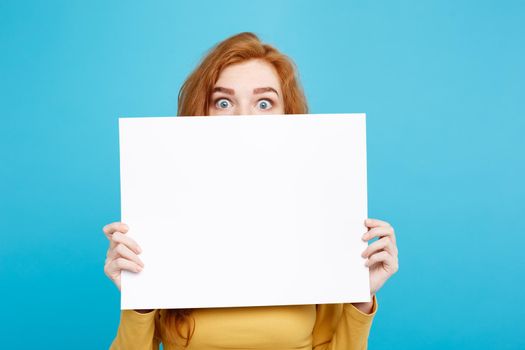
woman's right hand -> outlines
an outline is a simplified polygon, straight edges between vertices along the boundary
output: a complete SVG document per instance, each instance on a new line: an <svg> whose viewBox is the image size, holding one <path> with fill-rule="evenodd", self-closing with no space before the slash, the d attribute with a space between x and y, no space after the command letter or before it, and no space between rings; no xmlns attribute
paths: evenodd
<svg viewBox="0 0 525 350"><path fill-rule="evenodd" d="M103 231L109 241L109 247L107 252L107 256L105 261L104 272L117 287L120 291L121 287L121 271L125 270L133 272L140 272L144 266L144 264L138 256L141 252L140 246L131 238L125 235L129 228L125 223L119 222L114 222L104 226Z"/></svg>

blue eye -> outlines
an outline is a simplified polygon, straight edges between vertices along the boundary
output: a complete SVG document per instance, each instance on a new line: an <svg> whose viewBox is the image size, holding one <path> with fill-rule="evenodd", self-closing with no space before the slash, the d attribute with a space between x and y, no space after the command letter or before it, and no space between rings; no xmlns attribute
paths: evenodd
<svg viewBox="0 0 525 350"><path fill-rule="evenodd" d="M270 101L266 99L265 99L258 101L258 105L260 109L264 110L268 109L272 107L272 105Z"/></svg>
<svg viewBox="0 0 525 350"><path fill-rule="evenodd" d="M222 98L218 100L217 100L215 104L215 106L219 109L225 109L229 107L230 105L230 101L228 99Z"/></svg>

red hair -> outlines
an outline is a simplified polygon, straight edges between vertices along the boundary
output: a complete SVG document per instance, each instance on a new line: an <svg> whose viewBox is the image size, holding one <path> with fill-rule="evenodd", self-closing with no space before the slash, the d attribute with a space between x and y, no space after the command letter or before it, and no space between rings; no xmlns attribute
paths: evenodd
<svg viewBox="0 0 525 350"><path fill-rule="evenodd" d="M278 74L284 101L284 114L308 114L308 108L306 99L298 79L295 65L291 59L270 45L262 43L254 33L244 32L233 36L219 43L211 49L198 66L189 76L181 88L178 97L178 116L208 116L209 99L212 89L217 81L222 70L227 66L252 59L260 59L272 64Z"/></svg>
<svg viewBox="0 0 525 350"><path fill-rule="evenodd" d="M230 37L211 48L197 67L188 77L180 89L178 97L178 116L207 116L209 107L211 92L221 73L225 67L251 59L261 59L271 64L277 72L283 96L285 114L308 114L308 108L305 96L299 80L295 64L289 57L281 53L275 48L267 44L262 43L256 35L250 32L244 32ZM165 309L159 316L156 331L157 338L165 343L178 343L177 336L186 340L187 347L195 329L194 321L190 316L193 309Z"/></svg>

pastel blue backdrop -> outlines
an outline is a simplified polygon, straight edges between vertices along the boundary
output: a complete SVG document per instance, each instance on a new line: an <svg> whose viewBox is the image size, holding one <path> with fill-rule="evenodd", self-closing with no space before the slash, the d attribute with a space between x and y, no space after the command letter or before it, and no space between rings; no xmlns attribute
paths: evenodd
<svg viewBox="0 0 525 350"><path fill-rule="evenodd" d="M220 40L242 31L252 31L296 60L313 113L366 112L368 116L369 216L390 221L396 229L400 254L400 270L378 294L379 308L369 339L369 349L525 349L524 264L525 76L525 4L520 1L220 1L1 1L0 6L0 237L0 347L4 349L106 349L115 335L119 320L119 292L102 272L108 242L101 232L102 225L120 219L119 165L117 120L119 116L175 116L178 88L207 49Z"/></svg>

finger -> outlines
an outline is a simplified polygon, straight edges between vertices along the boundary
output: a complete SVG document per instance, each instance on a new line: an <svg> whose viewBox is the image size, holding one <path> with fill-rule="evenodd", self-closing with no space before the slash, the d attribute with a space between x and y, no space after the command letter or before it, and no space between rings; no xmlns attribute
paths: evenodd
<svg viewBox="0 0 525 350"><path fill-rule="evenodd" d="M371 267L378 263L383 263L387 261L390 255L388 252L384 251L380 251L380 252L374 254L369 257L365 263L366 266Z"/></svg>
<svg viewBox="0 0 525 350"><path fill-rule="evenodd" d="M125 223L119 222L114 222L104 226L102 230L108 239L111 239L111 236L114 232L119 231L123 233L126 233L129 229L129 228Z"/></svg>
<svg viewBox="0 0 525 350"><path fill-rule="evenodd" d="M364 223L366 227L370 227L370 228L374 227L385 226L391 226L388 222L377 219L369 218L367 218Z"/></svg>
<svg viewBox="0 0 525 350"><path fill-rule="evenodd" d="M377 253L370 256L368 260L365 262L365 266L371 267L377 264L383 263L384 267L384 268L394 274L397 270L397 259L392 256L392 255L385 251L381 251Z"/></svg>
<svg viewBox="0 0 525 350"><path fill-rule="evenodd" d="M393 274L397 272L399 267L398 258L389 253L385 251L381 251L383 252L377 253L375 254L370 257L371 258L376 255L378 255L378 257L370 262L369 261L370 266L377 265L375 264L381 263L383 264L383 268L389 272L391 274ZM380 255L380 253L385 253L387 254L382 254Z"/></svg>
<svg viewBox="0 0 525 350"><path fill-rule="evenodd" d="M112 274L117 273L120 271L125 270L133 272L138 272L142 271L142 267L135 263L135 262L128 260L124 258L118 258L111 261L108 266L108 272Z"/></svg>
<svg viewBox="0 0 525 350"><path fill-rule="evenodd" d="M366 241L370 240L376 237L383 237L387 236L391 238L394 243L396 242L394 228L391 226L378 226L380 227L375 227L371 229L362 236L362 240Z"/></svg>
<svg viewBox="0 0 525 350"><path fill-rule="evenodd" d="M391 253L393 253L392 248L391 241L389 237L384 237L371 244L363 251L362 255L363 259L373 254L382 250L385 250Z"/></svg>
<svg viewBox="0 0 525 350"><path fill-rule="evenodd" d="M111 238L114 243L121 243L125 245L137 254L140 254L142 251L139 245L130 237L118 231L114 232Z"/></svg>
<svg viewBox="0 0 525 350"><path fill-rule="evenodd" d="M125 245L121 243L118 243L114 248L109 250L108 257L110 259L115 259L121 257L126 258L124 259L130 260L136 263L142 267L144 267L144 264L137 254L136 254Z"/></svg>

